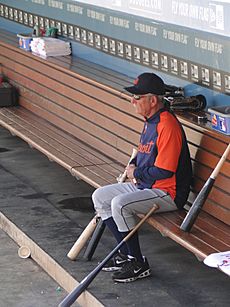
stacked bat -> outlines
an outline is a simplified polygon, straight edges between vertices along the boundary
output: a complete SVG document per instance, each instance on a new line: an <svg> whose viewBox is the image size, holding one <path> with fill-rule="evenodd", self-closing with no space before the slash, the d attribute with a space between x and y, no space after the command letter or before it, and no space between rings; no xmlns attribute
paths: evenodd
<svg viewBox="0 0 230 307"><path fill-rule="evenodd" d="M92 238L85 253L84 258L86 258L90 260L100 238L103 232L105 225L104 225L102 220L96 215L90 222L82 233L78 239L74 244L70 250L67 255L68 259L75 260L91 236L92 236ZM120 183L124 182L127 178L127 171L125 170L123 174L120 175L116 180ZM135 149L134 148L131 156L127 165L129 165L131 161L135 158L137 154L137 150Z"/></svg>

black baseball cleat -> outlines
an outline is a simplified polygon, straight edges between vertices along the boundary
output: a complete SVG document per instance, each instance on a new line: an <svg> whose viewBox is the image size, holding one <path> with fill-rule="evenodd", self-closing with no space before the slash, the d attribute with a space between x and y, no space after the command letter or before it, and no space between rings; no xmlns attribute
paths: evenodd
<svg viewBox="0 0 230 307"><path fill-rule="evenodd" d="M113 274L112 279L116 282L130 282L134 281L138 279L144 278L148 276L150 276L150 268L147 259L143 256L144 260L143 262L139 262L135 259L137 258L129 257L129 260L125 263L121 269Z"/></svg>
<svg viewBox="0 0 230 307"><path fill-rule="evenodd" d="M121 269L125 263L129 261L128 259L129 259L127 255L121 254L123 253L118 252L113 258L109 260L107 264L102 268L103 271L112 272L117 271Z"/></svg>

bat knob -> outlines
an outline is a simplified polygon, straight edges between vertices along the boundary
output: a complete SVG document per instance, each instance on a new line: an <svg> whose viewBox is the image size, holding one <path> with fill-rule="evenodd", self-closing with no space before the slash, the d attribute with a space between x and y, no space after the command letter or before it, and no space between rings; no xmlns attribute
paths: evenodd
<svg viewBox="0 0 230 307"><path fill-rule="evenodd" d="M124 182L127 178L126 172L122 174L120 174L117 178L117 182L120 183Z"/></svg>
<svg viewBox="0 0 230 307"><path fill-rule="evenodd" d="M121 181L122 175L121 173L116 179L118 183Z"/></svg>

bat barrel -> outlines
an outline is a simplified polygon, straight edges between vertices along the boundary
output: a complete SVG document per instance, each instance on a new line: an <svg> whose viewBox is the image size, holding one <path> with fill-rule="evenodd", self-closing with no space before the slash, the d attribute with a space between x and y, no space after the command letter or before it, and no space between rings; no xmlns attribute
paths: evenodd
<svg viewBox="0 0 230 307"><path fill-rule="evenodd" d="M83 258L89 260L89 261L91 260L94 253L100 240L105 228L105 224L102 219L99 219L99 220L92 236L85 251Z"/></svg>
<svg viewBox="0 0 230 307"><path fill-rule="evenodd" d="M120 248L125 242L123 239L103 260L103 261L99 263L97 267L83 279L80 283L73 291L69 293L66 297L58 306L59 307L68 307L72 305L77 299L87 288L94 279L102 269L109 260L117 253Z"/></svg>
<svg viewBox="0 0 230 307"><path fill-rule="evenodd" d="M75 243L70 250L67 255L68 258L72 260L75 260L79 253L80 253L86 242L92 234L94 230L96 227L96 218L94 217L87 226L78 239Z"/></svg>
<svg viewBox="0 0 230 307"><path fill-rule="evenodd" d="M197 196L192 206L186 216L180 227L180 229L186 232L190 231L197 218L199 213L205 202L210 192L215 181L214 179L210 178L209 178L205 185L203 187L199 194Z"/></svg>

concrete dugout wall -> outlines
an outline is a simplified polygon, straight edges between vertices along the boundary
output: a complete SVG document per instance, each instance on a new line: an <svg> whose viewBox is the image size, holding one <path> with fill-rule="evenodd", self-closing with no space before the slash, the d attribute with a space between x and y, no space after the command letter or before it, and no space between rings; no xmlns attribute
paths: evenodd
<svg viewBox="0 0 230 307"><path fill-rule="evenodd" d="M185 95L194 95L201 94L205 95L209 106L222 105L230 105L230 42L229 38L230 32L230 5L229 1L189 0L178 1L172 0L144 0L115 0L111 1L99 0L70 1L66 0L59 1L53 0L0 0L0 27L18 33L31 33L35 25L45 28L55 25L59 30L59 35L72 41L73 54L123 73L134 78L138 74L145 71L153 71L162 76L166 83L185 87Z"/></svg>

